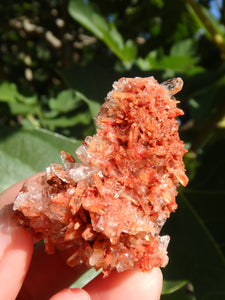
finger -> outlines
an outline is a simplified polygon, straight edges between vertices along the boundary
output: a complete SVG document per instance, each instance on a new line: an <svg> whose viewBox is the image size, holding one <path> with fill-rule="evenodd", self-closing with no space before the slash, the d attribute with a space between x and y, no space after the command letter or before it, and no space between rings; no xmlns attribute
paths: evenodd
<svg viewBox="0 0 225 300"><path fill-rule="evenodd" d="M155 268L149 272L143 272L134 270L127 271L120 273L113 272L108 278L103 279L101 274L87 285L84 288L89 294L92 300L113 300L115 299L132 300L140 299L145 300L156 300L160 299L160 297L162 286L162 274L159 268Z"/></svg>
<svg viewBox="0 0 225 300"><path fill-rule="evenodd" d="M9 210L6 208L0 211L0 264L0 299L15 299L21 287L28 269L32 255L33 248L33 244L32 240L31 235L27 232L21 227L19 227L11 217Z"/></svg>
<svg viewBox="0 0 225 300"><path fill-rule="evenodd" d="M44 247L43 243L36 246L29 270L28 272L21 290L18 296L17 300L22 300L27 299L31 300L48 299L57 292L69 286L77 279L86 271L87 267L83 265L80 265L74 268L67 265L65 260L68 255L61 251L57 251L53 254L48 254L44 251Z"/></svg>
<svg viewBox="0 0 225 300"><path fill-rule="evenodd" d="M32 261L31 267L20 294L23 297L18 297L18 299L49 299L50 296L58 290L68 286L68 284L73 282L84 270L83 266L76 268L70 268L65 263L65 257L62 256L62 252L59 252L54 255L47 255L44 251L37 248L37 250ZM151 294L153 298L150 299L159 299L160 292L162 283L162 277L159 269L156 274L154 270L150 274L155 274L154 276L147 273L132 271L122 273L114 273L108 278L103 280L104 288L106 283L109 288L102 290L102 283L100 278L96 279L85 288L93 294L94 299L111 299L124 292L121 292L129 286L128 292L130 290L130 286L136 286L138 281L139 282L140 291L143 296L148 292L148 300L149 298L149 288L154 290ZM11 188L12 193L10 193L10 189L6 191L4 196L8 198L12 203L23 184L22 182ZM143 277L140 281L136 280L142 277L147 274L148 284L144 284L145 281ZM37 174L32 178L27 180L31 180L41 174ZM136 287L134 291L139 291ZM129 299L131 299L132 295L129 295ZM108 281L110 277L112 280ZM126 290L126 297L128 295ZM108 291L111 290L112 294ZM1 202L2 193L0 199ZM137 275L139 273L143 275ZM46 291L48 295L46 297ZM112 298L111 295L115 295Z"/></svg>
<svg viewBox="0 0 225 300"><path fill-rule="evenodd" d="M61 252L57 252L53 255L48 255L44 250L43 244L38 244L40 245L36 246L29 270L19 294L17 299L47 299L56 292L63 288L67 287L71 284L86 270L86 266L79 266L76 268L72 268L67 265L65 261L69 254L67 253L68 251ZM0 195L0 208L7 204L13 203L24 183L34 180L38 177L43 175L45 172L41 172L30 177L12 186L2 193ZM15 230L16 228L20 231L25 232L21 227L14 224ZM31 238L28 232L25 234ZM31 246L33 250L33 245L31 242ZM10 207L12 212L12 205ZM2 248L3 246L2 242L1 244Z"/></svg>
<svg viewBox="0 0 225 300"><path fill-rule="evenodd" d="M84 290L80 289L65 289L56 294L48 300L73 300L71 299L78 300L91 300L90 296Z"/></svg>

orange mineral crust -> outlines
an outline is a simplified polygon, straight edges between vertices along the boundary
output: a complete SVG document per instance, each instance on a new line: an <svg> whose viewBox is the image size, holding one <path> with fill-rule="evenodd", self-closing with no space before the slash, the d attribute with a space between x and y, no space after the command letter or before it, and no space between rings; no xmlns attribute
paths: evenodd
<svg viewBox="0 0 225 300"><path fill-rule="evenodd" d="M35 240L44 239L46 251L53 254L55 248L60 249L72 247L74 251L73 255L68 258L67 263L72 266L85 262L89 267L93 266L97 269L102 268L105 275L109 274L111 270L115 269L119 272L136 267L149 271L153 267L164 266L168 263L167 250L169 236L159 236L162 227L166 220L177 207L175 200L179 183L185 186L188 182L185 172L182 158L185 152L183 143L180 139L178 133L178 123L176 117L184 113L176 107L177 102L173 95L181 90L183 82L179 77L160 84L152 77L144 78L136 78L122 78L113 84L113 90L109 92L96 119L97 133L92 137L87 137L82 145L77 149L76 154L81 162L77 162L69 153L61 152L64 167L58 164L51 164L47 169L45 174L29 184L24 186L15 201L13 208L19 223L31 231Z"/></svg>

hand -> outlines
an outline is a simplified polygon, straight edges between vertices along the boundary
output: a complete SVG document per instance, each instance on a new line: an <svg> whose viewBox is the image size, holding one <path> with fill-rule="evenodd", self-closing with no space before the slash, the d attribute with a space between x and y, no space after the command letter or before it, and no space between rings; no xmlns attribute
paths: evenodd
<svg viewBox="0 0 225 300"><path fill-rule="evenodd" d="M0 287L0 299L14 300L15 298L25 300L45 299L56 300L83 300L87 299L98 300L125 299L159 300L162 286L162 275L160 269L156 268L149 272L143 272L136 270L127 271L120 273L114 272L107 278L103 279L101 274L82 289L70 289L66 288L77 278L84 272L84 266L80 266L73 268L67 266L65 262L66 252L58 251L52 255L48 255L44 250L43 243L34 248L33 254L33 244L31 236L29 232L25 231L22 227L17 225L15 221L11 216L13 207L9 205L3 208L4 205L12 203L22 186L23 182L21 182L8 189L0 195Z"/></svg>

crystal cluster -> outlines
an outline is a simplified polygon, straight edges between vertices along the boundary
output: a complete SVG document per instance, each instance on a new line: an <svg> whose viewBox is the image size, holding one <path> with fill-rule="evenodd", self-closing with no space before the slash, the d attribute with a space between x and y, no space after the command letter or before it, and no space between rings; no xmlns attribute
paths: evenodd
<svg viewBox="0 0 225 300"><path fill-rule="evenodd" d="M177 208L175 197L177 193L176 189L180 182L184 187L188 181L185 172L182 158L185 152L183 142L179 139L177 116L184 113L176 107L177 102L173 96L182 88L182 81L179 77L160 84L152 77L144 78L122 78L113 84L113 90L109 92L96 119L97 133L92 137L88 136L76 152L80 162L76 161L69 153L61 152L64 167L58 164L51 164L47 169L45 174L29 184L25 184L15 201L13 207L19 223L31 231L35 240L43 239L47 253L53 253L55 248L60 249L72 247L74 251L72 256L68 258L67 263L72 266L85 262L89 267L93 266L97 269L102 268L105 275L109 274L111 270L115 269L120 272L137 266L143 270L149 270L154 267L164 266L168 263L167 248L169 237L159 235L162 227L171 212Z"/></svg>

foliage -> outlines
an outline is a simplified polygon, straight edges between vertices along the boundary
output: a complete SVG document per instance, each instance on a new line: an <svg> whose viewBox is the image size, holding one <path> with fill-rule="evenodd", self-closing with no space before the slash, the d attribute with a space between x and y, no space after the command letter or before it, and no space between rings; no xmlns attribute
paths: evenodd
<svg viewBox="0 0 225 300"><path fill-rule="evenodd" d="M170 0L153 0L107 1L107 6L104 1L85 0L11 1L2 0L0 4L1 17L0 36L0 139L0 166L3 174L0 185L1 190L29 175L44 169L52 161L58 162L60 149L73 153L82 138L95 132L93 119L106 94L111 88L113 81L123 76L155 76L159 81L178 76L182 77L185 83L183 91L179 95L185 114L180 120L180 133L189 151L185 158L185 162L190 181L188 187L181 191L178 200L179 209L166 224L163 232L171 235L169 250L170 262L163 272L165 279L162 299L225 299L225 238L224 234L225 222L225 178L224 174L225 164L224 154L225 144L225 13L225 1L221 1L221 6L217 8L217 17L213 17L213 11L209 8L218 1Z"/></svg>

